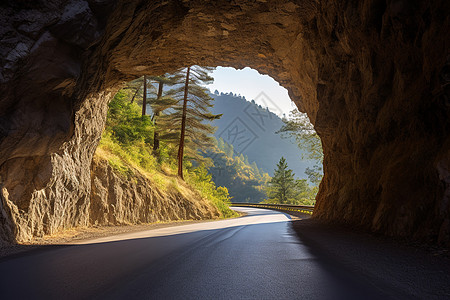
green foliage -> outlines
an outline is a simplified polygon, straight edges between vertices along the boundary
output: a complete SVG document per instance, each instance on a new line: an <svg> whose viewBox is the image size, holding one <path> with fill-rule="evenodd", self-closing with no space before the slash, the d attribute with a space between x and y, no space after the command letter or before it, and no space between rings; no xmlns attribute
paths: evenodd
<svg viewBox="0 0 450 300"><path fill-rule="evenodd" d="M100 143L100 147L101 147L116 155L120 158L125 162L131 165L139 166L141 168L146 170L159 169L158 163L156 159L152 154L151 150L146 143L138 142L131 144L121 144L109 131L105 131L102 136Z"/></svg>
<svg viewBox="0 0 450 300"><path fill-rule="evenodd" d="M212 135L215 131L215 127L213 127L208 123L222 116L211 114L210 109L212 105L211 101L213 100L209 94L209 90L203 85L213 81L213 78L208 75L212 68L193 66L190 71L187 99L185 139L184 149L185 157L189 160L195 160L200 163L206 163L198 151L207 149L215 144ZM161 129L161 140L169 144L179 145L183 112L183 105L185 93L184 81L186 78L186 68L177 72L174 76L179 79L179 84L167 92L165 96L173 100L174 104L159 117L159 122Z"/></svg>
<svg viewBox="0 0 450 300"><path fill-rule="evenodd" d="M159 156L155 157L152 150L153 136L155 127L149 116L141 116L141 109L135 100L132 104L131 99L134 95L131 89L127 88L119 91L109 105L106 127L101 139L98 151L103 151L111 167L128 178L134 174L132 168L137 169L146 174L163 190L170 188L181 189L174 177L170 177L176 168L176 160L173 156L173 145L162 142L160 147ZM216 187L204 165L195 166L187 159L187 182L205 198L210 200L219 210L223 217L231 217L238 215L229 208L230 197L226 188L222 187Z"/></svg>
<svg viewBox="0 0 450 300"><path fill-rule="evenodd" d="M274 175L268 183L267 192L268 199L264 202L269 203L301 205L313 205L315 202L314 198L317 192L315 188L310 187L306 179L295 179L295 175L291 169L289 169L285 159L282 157L277 165Z"/></svg>
<svg viewBox="0 0 450 300"><path fill-rule="evenodd" d="M217 142L217 148L211 148L203 154L207 157L211 157L213 161L213 165L209 167L209 171L212 175L213 180L219 185L227 187L234 202L262 202L266 196L265 191L265 186L270 178L268 174L259 169L256 163L254 162L250 165L247 157L243 155L235 156L233 152L233 147L220 138Z"/></svg>
<svg viewBox="0 0 450 300"><path fill-rule="evenodd" d="M295 109L290 112L290 118L288 119L284 118L283 121L286 124L277 132L282 134L285 136L294 137L298 144L299 148L306 150L307 155L305 156L309 159L317 161L323 161L323 154L321 142L319 137L315 131L313 126L310 122L306 114L302 113L296 109Z"/></svg>
<svg viewBox="0 0 450 300"><path fill-rule="evenodd" d="M233 158L234 154L234 149L233 145L229 144L224 141L222 137L220 137L217 144L218 149L222 151L226 154L227 157L232 158Z"/></svg>
<svg viewBox="0 0 450 300"><path fill-rule="evenodd" d="M315 165L311 168L306 169L305 173L312 184L316 186L319 185L323 176L322 170L323 156L322 144L320 139L309 120L306 114L302 113L296 109L290 112L290 119L283 118L284 126L276 133L281 133L283 137L292 137L296 140L298 147L306 152L306 158L315 161Z"/></svg>
<svg viewBox="0 0 450 300"><path fill-rule="evenodd" d="M109 106L108 116L106 126L106 130L110 132L119 143L126 145L128 145L139 142L143 142L149 145L152 143L152 138L154 129L151 120L148 116L141 116L141 108L135 103L130 103L130 93L126 90L120 90L110 103Z"/></svg>
<svg viewBox="0 0 450 300"><path fill-rule="evenodd" d="M286 161L284 157L282 157L277 165L274 175L269 182L269 186L267 190L269 199L277 199L278 203L285 204L292 202L295 196L295 181L293 171L288 168Z"/></svg>
<svg viewBox="0 0 450 300"><path fill-rule="evenodd" d="M229 210L230 201L230 197L227 188L222 186L216 187L215 183L212 180L212 175L208 173L207 168L203 165L201 165L191 171L186 172L186 182L192 186L199 191L202 196L212 201L213 204L218 208L221 213L223 218L226 218L238 216L236 212L230 209Z"/></svg>
<svg viewBox="0 0 450 300"><path fill-rule="evenodd" d="M120 158L116 157L112 157L108 159L108 161L109 165L117 172L128 178L129 178L132 171L128 166L129 165L124 164L122 160Z"/></svg>
<svg viewBox="0 0 450 300"><path fill-rule="evenodd" d="M318 165L316 164L311 168L307 167L305 171L305 173L308 177L309 181L315 186L318 187L321 181L323 176L322 172L322 168Z"/></svg>

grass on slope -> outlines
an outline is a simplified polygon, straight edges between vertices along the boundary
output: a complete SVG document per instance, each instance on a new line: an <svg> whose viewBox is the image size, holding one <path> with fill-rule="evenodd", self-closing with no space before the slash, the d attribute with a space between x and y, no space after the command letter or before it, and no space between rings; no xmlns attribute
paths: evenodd
<svg viewBox="0 0 450 300"><path fill-rule="evenodd" d="M151 150L146 143L134 143L126 145L120 145L111 135L108 131L105 131L96 152L97 155L107 160L111 167L121 174L129 178L133 173L133 169L135 169L155 183L160 190L168 192L173 189L175 189L185 195L185 189L196 190L204 198L210 201L220 212L222 218L227 218L240 216L237 213L229 208L230 200L228 190L224 187L216 187L206 169L201 167L185 172L185 178L186 182L181 181L176 175L176 171L173 166L158 163L157 159L153 155Z"/></svg>

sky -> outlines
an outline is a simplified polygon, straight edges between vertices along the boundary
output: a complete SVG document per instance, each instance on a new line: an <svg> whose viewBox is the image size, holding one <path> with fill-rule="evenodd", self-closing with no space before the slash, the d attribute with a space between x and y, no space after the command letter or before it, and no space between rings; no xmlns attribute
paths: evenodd
<svg viewBox="0 0 450 300"><path fill-rule="evenodd" d="M211 74L214 79L214 83L208 86L212 93L216 90L226 93L232 92L245 97L249 101L254 99L256 103L264 107L268 107L270 111L271 111L282 117L285 113L287 117L290 111L296 107L289 97L286 89L280 85L268 75L262 75L255 70L247 67L241 70L237 70L229 67L219 67Z"/></svg>

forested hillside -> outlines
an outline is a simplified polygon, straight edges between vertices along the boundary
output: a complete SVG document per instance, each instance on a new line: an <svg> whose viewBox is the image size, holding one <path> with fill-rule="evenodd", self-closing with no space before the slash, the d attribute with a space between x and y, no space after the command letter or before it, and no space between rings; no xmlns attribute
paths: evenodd
<svg viewBox="0 0 450 300"><path fill-rule="evenodd" d="M212 159L213 163L209 170L213 180L218 186L225 186L228 190L233 202L250 202L254 203L263 201L266 197L265 189L270 178L268 174L258 167L255 162L250 164L247 156L242 154L236 155L233 149L233 146L227 143L221 138L217 142L217 147L212 148L206 152L206 156Z"/></svg>
<svg viewBox="0 0 450 300"><path fill-rule="evenodd" d="M214 128L203 122L218 117L209 112L209 96L202 88L189 79L189 72L177 77L178 81L185 77L187 83L191 84L188 88L191 94L176 96L176 90L172 90L170 98L160 93L151 93L150 85L168 84L168 77L162 78L144 79L144 89L148 90L140 100L137 95L142 86L133 82L117 93L109 105L106 127L97 152L119 173L133 181L133 174L137 171L145 176L162 191L169 193L176 191L185 195L195 193L215 205L224 217L236 215L228 206L230 198L226 188L216 186L205 166L209 161L204 159L198 151L214 146L214 138L210 135L214 132ZM151 114L146 110L146 101L151 103L153 110ZM180 138L185 146L180 150ZM155 111L159 111L159 115L155 115ZM209 139L211 143L205 144Z"/></svg>
<svg viewBox="0 0 450 300"><path fill-rule="evenodd" d="M241 97L230 94L216 93L212 94L214 106L210 110L216 114L222 114L221 118L211 123L218 128L214 134L217 139L221 138L227 143L233 145L235 156L242 154L248 157L249 164L256 162L257 166L265 172L272 176L276 165L281 156L285 157L290 167L294 172L297 177L307 179L305 172L307 167L313 167L314 162L306 159L302 159L302 151L297 146L295 140L286 139L276 132L280 130L284 125L282 119L267 109L260 106Z"/></svg>
<svg viewBox="0 0 450 300"><path fill-rule="evenodd" d="M303 135L291 137L291 126L282 134L278 133L287 123L269 110L232 94L212 94L204 87L206 82L212 81L208 68L193 67L159 77L141 77L127 84L126 88L119 92L111 103L105 133L101 142L100 149L106 150L121 158L110 160L110 164L119 170L126 169L120 162L132 163L142 168L164 185L165 180L161 174L178 176L216 204L225 216L231 214L225 205L229 200L236 202L258 202L262 201L311 204L314 200L316 189L308 185L306 172L315 162L301 159L308 156L308 147L299 149L295 143ZM274 191L273 182L269 173L273 173L278 161L282 156L287 158L289 165L295 172L295 192L285 199L280 199Z"/></svg>

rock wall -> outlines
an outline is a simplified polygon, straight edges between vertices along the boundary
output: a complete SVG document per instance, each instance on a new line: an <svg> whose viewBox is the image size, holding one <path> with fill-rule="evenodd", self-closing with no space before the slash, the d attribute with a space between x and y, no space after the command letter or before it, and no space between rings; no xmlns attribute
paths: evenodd
<svg viewBox="0 0 450 300"><path fill-rule="evenodd" d="M448 174L450 95L449 77L450 41L444 32L450 29L450 15L441 13L450 9L449 2L391 1L365 1L357 7L347 7L343 15L341 5L326 8L330 16L317 19L318 35L322 37L315 47L328 54L319 63L319 82L317 86L317 96L319 104L315 126L323 141L325 157L324 163L325 175L318 196L316 218L359 225L384 234L436 241L449 244L449 224L450 212ZM330 60L339 56L341 60Z"/></svg>
<svg viewBox="0 0 450 300"><path fill-rule="evenodd" d="M325 156L324 166L325 176L320 188L315 216L323 220L344 222L392 235L404 235L448 242L450 229L449 128L449 42L450 22L448 1L367 0L348 2L327 0L319 1L260 0L256 1L197 1L91 0L11 1L0 4L0 149L1 218L0 235L5 239L27 240L32 236L55 231L65 227L87 224L91 183L89 167L104 124L107 102L123 82L144 74L157 75L193 64L214 66L251 67L270 75L288 89L290 95L301 111L307 112L322 139Z"/></svg>
<svg viewBox="0 0 450 300"><path fill-rule="evenodd" d="M163 191L156 186L156 184L134 169L133 174L124 175L114 170L105 159L94 156L91 168L91 198L89 210L90 223L93 225L114 225L148 223L160 221L181 220L189 220L212 219L220 217L220 214L214 206L186 185L179 181L181 188L178 190L174 188L169 191Z"/></svg>
<svg viewBox="0 0 450 300"><path fill-rule="evenodd" d="M97 134L103 129L107 102L115 90L105 88L94 93L89 89L75 87L83 84L82 67L83 55L90 44L99 38L102 28L87 2L30 1L7 1L1 3L0 16L1 55L0 84L0 207L3 220L0 225L0 239L10 242L23 241L69 227L89 225L90 172L89 167L100 136ZM99 81L88 86L99 86Z"/></svg>

